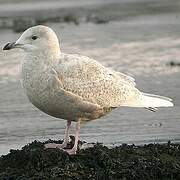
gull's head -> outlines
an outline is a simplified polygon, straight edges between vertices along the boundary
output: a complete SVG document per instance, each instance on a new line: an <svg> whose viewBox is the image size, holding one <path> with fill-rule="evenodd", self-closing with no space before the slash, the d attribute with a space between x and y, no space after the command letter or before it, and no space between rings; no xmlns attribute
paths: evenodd
<svg viewBox="0 0 180 180"><path fill-rule="evenodd" d="M45 26L39 25L30 28L23 32L23 33L16 42L12 43L9 43L4 46L3 50L8 50L16 48L18 48L22 49L27 52L31 52L38 51L38 52L43 51L52 51L56 53L60 53L60 51L58 39L54 31L50 28Z"/></svg>

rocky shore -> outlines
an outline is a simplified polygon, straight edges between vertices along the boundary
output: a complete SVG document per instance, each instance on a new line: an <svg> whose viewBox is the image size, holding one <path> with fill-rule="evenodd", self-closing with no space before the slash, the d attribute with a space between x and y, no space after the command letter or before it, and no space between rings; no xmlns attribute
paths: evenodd
<svg viewBox="0 0 180 180"><path fill-rule="evenodd" d="M74 180L82 180L84 179L93 180L97 179L110 180L175 180L180 179L180 144L172 144L169 142L166 144L150 144L142 146L129 145L125 144L118 147L109 148L97 143L93 147L78 151L77 155L69 155L64 151L56 149L44 149L44 142L35 141L25 146L20 150L10 150L9 154L0 157L0 179L5 180L52 180L64 179L67 180L73 179ZM72 147L72 142L68 144L68 148ZM81 145L85 142L78 142Z"/></svg>

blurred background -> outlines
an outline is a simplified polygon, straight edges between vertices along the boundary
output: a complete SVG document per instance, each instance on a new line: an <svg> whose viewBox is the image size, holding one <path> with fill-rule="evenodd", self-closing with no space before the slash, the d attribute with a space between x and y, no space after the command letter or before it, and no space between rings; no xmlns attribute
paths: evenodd
<svg viewBox="0 0 180 180"><path fill-rule="evenodd" d="M176 142L180 141L180 0L93 0L89 1L85 0L29 0L0 0L0 43L1 49L6 43L15 41L26 28L39 24L47 25L52 28L57 34L60 40L61 46L61 51L65 53L77 53L85 55L95 59L104 65L132 76L136 79L137 87L144 92L152 93L170 97L174 100L175 108L161 108L155 113L143 109L135 108L118 108L107 116L101 119L87 123L81 128L81 139L90 142L101 142L109 146L118 145L122 143L131 143L140 144L171 141ZM49 116L41 112L29 103L20 83L20 74L21 62L23 58L23 51L19 50L4 51L0 50L0 154L6 154L12 148L20 148L24 145L34 140L62 139L66 122Z"/></svg>

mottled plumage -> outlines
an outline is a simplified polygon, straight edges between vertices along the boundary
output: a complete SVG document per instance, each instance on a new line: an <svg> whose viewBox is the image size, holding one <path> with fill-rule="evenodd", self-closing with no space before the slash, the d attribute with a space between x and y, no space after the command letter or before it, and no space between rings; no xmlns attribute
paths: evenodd
<svg viewBox="0 0 180 180"><path fill-rule="evenodd" d="M72 154L76 153L80 126L80 122L84 122L102 117L108 113L114 108L122 106L139 107L144 107L154 111L156 107L165 106L163 107L173 106L172 100L165 97L142 93L135 86L135 82L133 78L119 72L117 72L103 66L96 61L85 56L70 54L64 54L60 51L59 42L57 36L50 28L43 26L35 26L25 31L15 43L8 43L4 48L4 50L9 50L13 48L19 48L23 49L25 53L25 57L22 64L22 84L31 103L44 112L52 116L67 120L67 127L65 132L65 136L63 144L46 144L45 148L63 148L67 145L69 128L71 124L71 121L77 121L75 144L71 150L65 150Z"/></svg>
<svg viewBox="0 0 180 180"><path fill-rule="evenodd" d="M116 72L105 67L96 61L87 57L79 55L73 55L62 54L59 63L55 67L57 73L62 83L63 89L81 97L86 101L96 104L100 105L102 107L116 107L125 105L129 104L133 101L137 101L141 97L141 93L135 87L134 81L130 77L120 73Z"/></svg>

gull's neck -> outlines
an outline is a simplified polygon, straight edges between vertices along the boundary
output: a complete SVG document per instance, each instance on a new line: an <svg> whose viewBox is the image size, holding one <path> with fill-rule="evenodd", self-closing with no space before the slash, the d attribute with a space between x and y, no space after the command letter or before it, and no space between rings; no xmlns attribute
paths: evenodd
<svg viewBox="0 0 180 180"><path fill-rule="evenodd" d="M23 64L27 64L28 66L32 65L30 66L36 66L40 67L45 66L52 66L58 63L59 59L61 55L61 54L60 50L56 51L58 50L54 50L52 51L48 50L46 51L39 51L27 52L25 55L24 61Z"/></svg>
<svg viewBox="0 0 180 180"><path fill-rule="evenodd" d="M26 53L22 64L21 76L23 81L23 83L30 80L31 79L38 78L43 72L44 76L50 69L58 64L59 58L61 54L59 50L59 54L51 53L48 51L45 52L30 52Z"/></svg>

